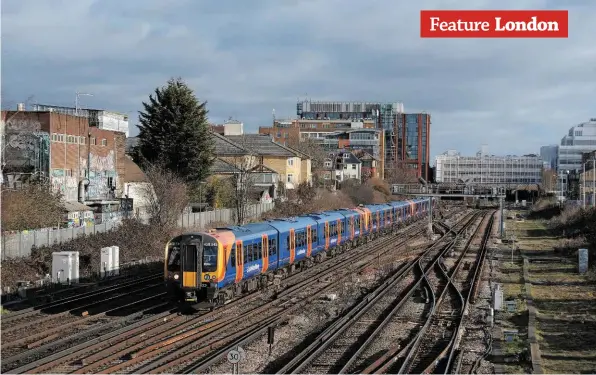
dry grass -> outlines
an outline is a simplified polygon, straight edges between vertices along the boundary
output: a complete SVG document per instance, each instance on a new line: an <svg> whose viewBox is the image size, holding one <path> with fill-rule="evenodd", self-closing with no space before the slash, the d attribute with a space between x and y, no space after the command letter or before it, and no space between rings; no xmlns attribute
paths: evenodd
<svg viewBox="0 0 596 375"><path fill-rule="evenodd" d="M534 299L541 300L557 301L562 300L574 300L578 301L585 300L593 300L593 303L596 303L596 289L592 288L588 285L550 285L546 286L540 285L532 285L532 295Z"/></svg>
<svg viewBox="0 0 596 375"><path fill-rule="evenodd" d="M589 275L578 275L577 270L577 248L586 246L590 236L585 237L578 220L583 220L588 213L570 209L565 215L557 216L548 222L541 219L530 219L523 221L507 220L506 230L518 239L517 246L530 260L529 274L532 285L531 292L533 301L538 311L537 327L537 337L542 355L545 373L594 373L596 369L596 357L590 349L596 347L596 288ZM512 264L506 259L501 265L501 274L498 279L503 282L504 296L523 296L525 289L521 283L522 269L521 264ZM561 237L564 229L568 235L573 227L576 231L573 236ZM542 210L553 208L544 204Z"/></svg>

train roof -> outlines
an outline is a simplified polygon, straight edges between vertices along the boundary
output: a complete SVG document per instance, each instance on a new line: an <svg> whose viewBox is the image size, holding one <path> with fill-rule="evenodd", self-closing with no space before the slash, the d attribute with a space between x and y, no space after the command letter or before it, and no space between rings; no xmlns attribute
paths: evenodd
<svg viewBox="0 0 596 375"><path fill-rule="evenodd" d="M232 231L237 238L256 236L260 237L261 235L265 234L269 235L273 235L277 234L276 229L267 223L260 222L262 223L251 223L240 226L229 226L221 228L216 228L219 230L228 230Z"/></svg>
<svg viewBox="0 0 596 375"><path fill-rule="evenodd" d="M342 208L334 211L337 212L347 217L350 217L358 215L360 213L351 208Z"/></svg>
<svg viewBox="0 0 596 375"><path fill-rule="evenodd" d="M265 223L278 230L283 232L288 231L291 229L298 229L305 228L309 225L316 225L315 220L307 216L301 216L297 217L287 218L281 219L269 220Z"/></svg>
<svg viewBox="0 0 596 375"><path fill-rule="evenodd" d="M405 201L392 201L388 203L388 204L393 207L401 207L408 206L409 203Z"/></svg>
<svg viewBox="0 0 596 375"><path fill-rule="evenodd" d="M321 211L323 212L318 212L305 215L309 217L318 222L321 221L326 222L332 220L336 220L345 218L342 214L336 211Z"/></svg>

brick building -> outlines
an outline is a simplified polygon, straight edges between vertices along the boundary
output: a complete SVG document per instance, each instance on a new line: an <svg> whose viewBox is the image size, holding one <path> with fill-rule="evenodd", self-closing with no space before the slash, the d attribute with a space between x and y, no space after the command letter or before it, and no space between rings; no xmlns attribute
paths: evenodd
<svg viewBox="0 0 596 375"><path fill-rule="evenodd" d="M118 203L114 198L121 189L119 178L124 172L124 164L126 136L124 132L112 131L90 126L87 118L47 111L2 111L1 117L3 128L3 136L18 139L32 134L47 135L49 140L48 165L37 168L36 174L46 179L56 191L60 191L67 202L81 200L89 204L104 202ZM5 174L3 182L22 180L33 173L29 170L14 168L9 173L12 177ZM6 147L32 148L32 145L25 145L15 141ZM83 196L79 197L79 187L82 187ZM32 152L30 157L35 159L37 152ZM33 159L30 164L39 165Z"/></svg>
<svg viewBox="0 0 596 375"><path fill-rule="evenodd" d="M401 166L416 172L417 177L421 177L428 181L433 176L430 172L430 135L431 115L424 113L404 113L396 115L396 120L393 131L388 135L386 168L391 168L391 164L396 163L402 164Z"/></svg>
<svg viewBox="0 0 596 375"><path fill-rule="evenodd" d="M275 120L272 127L259 127L259 133L271 135L276 142L286 145L301 138L324 138L325 134L343 130L360 129L364 128L369 129L375 128L375 124L373 120L367 119L357 121L353 121L349 119L339 120L333 120L327 119L323 120L317 119L289 119L287 120Z"/></svg>

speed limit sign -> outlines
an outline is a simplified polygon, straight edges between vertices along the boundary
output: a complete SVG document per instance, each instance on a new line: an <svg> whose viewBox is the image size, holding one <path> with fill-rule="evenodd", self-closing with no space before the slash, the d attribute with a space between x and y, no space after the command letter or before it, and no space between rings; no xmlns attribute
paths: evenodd
<svg viewBox="0 0 596 375"><path fill-rule="evenodd" d="M240 352L237 350L233 349L228 352L227 357L228 361L233 364L237 364L241 359Z"/></svg>

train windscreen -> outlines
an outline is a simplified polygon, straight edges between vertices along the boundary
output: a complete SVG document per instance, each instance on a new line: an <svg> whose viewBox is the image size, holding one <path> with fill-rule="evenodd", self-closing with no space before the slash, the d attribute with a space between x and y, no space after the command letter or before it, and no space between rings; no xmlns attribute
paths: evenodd
<svg viewBox="0 0 596 375"><path fill-rule="evenodd" d="M167 265L167 270L171 272L179 272L180 270L180 247L179 243L170 243L168 254Z"/></svg>
<svg viewBox="0 0 596 375"><path fill-rule="evenodd" d="M217 269L217 258L218 248L217 244L204 244L203 249L203 264L202 268L203 272L215 272Z"/></svg>

